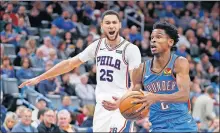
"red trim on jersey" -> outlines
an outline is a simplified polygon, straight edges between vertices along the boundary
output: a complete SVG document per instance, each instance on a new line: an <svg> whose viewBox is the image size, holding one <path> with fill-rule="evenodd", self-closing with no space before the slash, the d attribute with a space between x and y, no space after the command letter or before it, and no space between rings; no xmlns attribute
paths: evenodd
<svg viewBox="0 0 220 133"><path fill-rule="evenodd" d="M191 111L191 103L189 98L188 101L188 111Z"/></svg>
<svg viewBox="0 0 220 133"><path fill-rule="evenodd" d="M128 84L129 81L128 76L129 73L128 70L128 66L127 64L126 73L126 86L128 90L129 86L129 82Z"/></svg>
<svg viewBox="0 0 220 133"><path fill-rule="evenodd" d="M124 125L119 131L120 132L122 132L126 127L127 121L126 119Z"/></svg>
<svg viewBox="0 0 220 133"><path fill-rule="evenodd" d="M102 38L101 38L98 43L95 53L95 57L96 57L101 44L102 40Z"/></svg>
<svg viewBox="0 0 220 133"><path fill-rule="evenodd" d="M128 63L125 58L125 51L127 47L130 43L129 41L128 45L127 43L124 48L122 54L123 52L122 57L123 61L127 66L128 64Z"/></svg>

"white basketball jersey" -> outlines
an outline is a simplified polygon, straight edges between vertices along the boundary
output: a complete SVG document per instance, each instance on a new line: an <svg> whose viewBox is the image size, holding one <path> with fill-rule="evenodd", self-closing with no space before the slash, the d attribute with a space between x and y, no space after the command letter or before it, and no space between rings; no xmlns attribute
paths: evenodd
<svg viewBox="0 0 220 133"><path fill-rule="evenodd" d="M96 51L96 59L97 73L96 77L97 79L96 94L96 98L97 102L102 102L102 100L112 100L112 96L121 97L128 89L128 83L129 85L128 77L129 79L128 64L125 58L125 51L127 46L132 44L124 39L121 42L117 47L113 49L109 47L106 43L106 39L104 38L99 41Z"/></svg>

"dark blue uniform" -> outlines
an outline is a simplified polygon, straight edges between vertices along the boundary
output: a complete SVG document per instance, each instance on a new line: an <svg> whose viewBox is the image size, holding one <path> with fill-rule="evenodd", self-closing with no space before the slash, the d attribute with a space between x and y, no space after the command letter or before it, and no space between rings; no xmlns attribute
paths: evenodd
<svg viewBox="0 0 220 133"><path fill-rule="evenodd" d="M197 126L194 120L190 114L189 113L188 114L189 110L190 103L184 102L186 103L180 103L173 101L175 102L158 102L154 104L151 105L150 110L150 114L149 119L152 124L150 131L155 132L196 132L197 130ZM178 57L177 55L173 54L172 53L170 60L163 70L159 73L155 73L151 71L152 61L153 60L149 60L145 62L146 66L143 79L144 91L146 91L159 94L171 94L176 92L180 90L178 88L177 86L175 77L173 75L173 70L175 61Z"/></svg>

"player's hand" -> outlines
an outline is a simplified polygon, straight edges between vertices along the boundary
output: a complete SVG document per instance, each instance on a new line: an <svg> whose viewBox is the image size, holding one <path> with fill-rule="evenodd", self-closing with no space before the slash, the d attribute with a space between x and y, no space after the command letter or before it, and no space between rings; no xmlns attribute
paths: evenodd
<svg viewBox="0 0 220 133"><path fill-rule="evenodd" d="M120 99L116 97L113 96L112 98L114 99L114 102L112 102L104 100L102 102L103 107L107 110L111 111L116 110L119 106Z"/></svg>
<svg viewBox="0 0 220 133"><path fill-rule="evenodd" d="M19 87L19 88L23 88L25 86L32 86L39 83L40 81L39 77L35 77L35 78L30 79L22 83Z"/></svg>
<svg viewBox="0 0 220 133"><path fill-rule="evenodd" d="M140 112L146 108L149 108L152 104L156 102L156 95L152 93L148 92L147 94L146 92L144 96L140 96L136 95L137 96L133 96L131 97L139 99L137 100L136 100L132 103L135 104L142 104L142 106L137 110L136 111L136 112Z"/></svg>

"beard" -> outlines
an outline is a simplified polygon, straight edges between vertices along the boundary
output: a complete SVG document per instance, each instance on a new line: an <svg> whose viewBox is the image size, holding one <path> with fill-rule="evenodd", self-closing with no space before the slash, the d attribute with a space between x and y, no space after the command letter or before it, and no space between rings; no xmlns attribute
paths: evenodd
<svg viewBox="0 0 220 133"><path fill-rule="evenodd" d="M115 37L112 39L110 39L109 35L108 37L108 33L104 32L104 34L107 38L107 39L111 41L115 41L117 38L119 34L119 30L117 33L116 31Z"/></svg>

